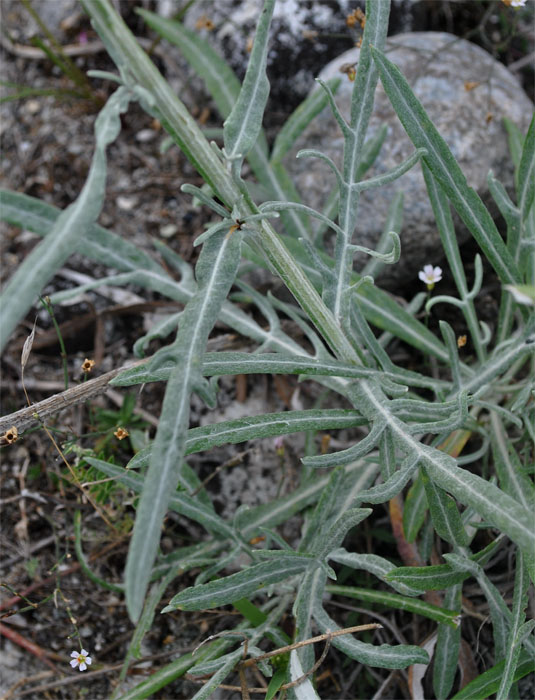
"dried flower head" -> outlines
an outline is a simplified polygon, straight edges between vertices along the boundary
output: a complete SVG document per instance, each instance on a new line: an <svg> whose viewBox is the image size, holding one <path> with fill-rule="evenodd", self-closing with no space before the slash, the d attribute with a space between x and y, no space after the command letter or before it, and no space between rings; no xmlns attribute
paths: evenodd
<svg viewBox="0 0 535 700"><path fill-rule="evenodd" d="M92 660L88 654L90 653L83 649L80 652L72 651L70 664L73 669L78 667L80 671L85 671L90 664L91 666Z"/></svg>
<svg viewBox="0 0 535 700"><path fill-rule="evenodd" d="M351 64L352 63L346 63L339 67L340 72L344 73L348 76L349 80L353 82L355 80L356 74L355 63Z"/></svg>
<svg viewBox="0 0 535 700"><path fill-rule="evenodd" d="M213 21L205 15L202 15L197 21L194 27L198 30L206 29L208 31L213 31L215 26Z"/></svg>
<svg viewBox="0 0 535 700"><path fill-rule="evenodd" d="M12 444L17 441L18 437L18 432L17 427L13 426L5 432L1 437L1 442L4 444Z"/></svg>
<svg viewBox="0 0 535 700"><path fill-rule="evenodd" d="M127 437L129 436L129 434L127 430L121 427L118 427L114 434L117 439L122 440Z"/></svg>
<svg viewBox="0 0 535 700"><path fill-rule="evenodd" d="M467 92L472 90L479 86L481 82L477 81L466 81L465 80L464 87Z"/></svg>
<svg viewBox="0 0 535 700"><path fill-rule="evenodd" d="M353 28L357 22L357 19L355 15L355 12L353 12L346 16L346 24L349 28Z"/></svg>
<svg viewBox="0 0 535 700"><path fill-rule="evenodd" d="M458 348L461 348L465 346L467 342L467 337L466 335L462 335L457 338L457 344Z"/></svg>
<svg viewBox="0 0 535 700"><path fill-rule="evenodd" d="M424 266L423 270L420 271L418 275L420 280L427 285L428 290L432 290L436 282L439 282L442 278L442 270L439 266L434 267L429 264Z"/></svg>
<svg viewBox="0 0 535 700"><path fill-rule="evenodd" d="M346 16L346 24L350 29L354 27L358 23L363 30L366 22L365 14L360 8L356 8L353 12Z"/></svg>
<svg viewBox="0 0 535 700"><path fill-rule="evenodd" d="M91 372L91 371L95 365L95 361L90 359L86 358L82 364L81 367L82 372L87 373Z"/></svg>

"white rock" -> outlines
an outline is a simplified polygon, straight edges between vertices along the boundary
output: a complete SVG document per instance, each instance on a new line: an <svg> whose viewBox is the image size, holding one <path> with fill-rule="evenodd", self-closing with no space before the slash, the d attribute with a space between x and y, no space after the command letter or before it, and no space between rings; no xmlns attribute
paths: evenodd
<svg viewBox="0 0 535 700"><path fill-rule="evenodd" d="M534 108L514 76L488 53L474 44L445 33L417 32L396 35L389 40L388 58L398 66L457 159L471 186L488 202L487 175L490 169L511 193L513 187L513 172L503 120L505 116L526 132ZM384 275L395 280L412 279L424 262L437 263L441 253L438 234L419 164L389 186L363 192L354 243L374 248L384 225L388 207L395 193L401 190L405 192L404 223L401 236L402 256L398 265L384 267ZM334 184L334 178L328 167L318 159L294 159L298 150L305 147L321 150L341 167L343 138L330 110L326 109L305 131L286 163L305 203L320 210ZM411 154L414 149L379 83L368 135L372 136L384 122L388 127L388 135L374 167L366 174L366 178L385 173ZM341 75L340 66L358 61L360 50L354 49L341 55L322 70L319 77L324 80ZM353 84L345 77L336 95L336 101L343 115L348 119ZM462 241L470 234L460 223L456 229ZM360 255L356 260L358 269L367 260Z"/></svg>

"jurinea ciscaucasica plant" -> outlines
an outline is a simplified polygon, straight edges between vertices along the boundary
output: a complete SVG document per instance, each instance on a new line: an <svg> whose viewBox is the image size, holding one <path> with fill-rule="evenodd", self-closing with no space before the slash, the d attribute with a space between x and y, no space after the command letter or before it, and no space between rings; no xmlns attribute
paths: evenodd
<svg viewBox="0 0 535 700"><path fill-rule="evenodd" d="M337 80L321 86L286 123L270 151L261 124L270 86L265 71L274 0L265 0L243 85L208 44L180 24L141 9L139 13L154 31L177 45L204 81L224 120L223 147L210 142L152 63L108 0L81 0L119 73L95 75L119 84L95 122L96 147L87 181L77 200L63 211L15 192L1 191L2 217L45 237L7 284L0 312L4 344L54 273L75 250L115 268L100 284L130 284L156 291L185 306L137 341L134 352L141 357L150 340L176 331L176 338L144 363L121 373L112 383L119 386L167 382L156 438L125 467L91 458L87 461L107 476L116 478L140 496L123 581L129 615L137 627L123 672L157 611L199 610L233 604L243 615L233 634L215 639L194 654L179 657L122 697L145 698L182 674L211 675L194 698L205 698L243 662L245 638L249 656L261 655L258 645L266 638L278 646L297 644L274 662L257 663L273 690L301 697L319 697L314 685L312 644L298 645L320 631L340 653L365 665L391 669L430 663L430 653L419 638L402 644L385 631L380 639L339 634L325 595L354 597L420 614L435 622L433 688L439 699L451 696L460 652L463 582L475 577L488 604L493 631L495 664L454 697L509 696L514 683L527 672L535 649L533 622L525 619L528 586L534 575L533 460L535 318L532 301L535 281L534 124L524 137L513 124L507 124L516 173L516 196L511 199L495 174L489 173L489 188L507 225L505 241L477 193L469 187L456 161L402 75L384 54L390 0L368 0L349 122L336 107ZM120 116L133 100L158 119L206 182L202 189L186 184L182 189L212 211L213 223L195 242L203 247L194 269L161 243L157 251L180 275L179 281L143 251L96 224L105 193L106 148L120 133ZM444 271L430 260L419 276L428 289L406 307L374 285L373 276L353 272L354 256L370 256L376 267L399 262L399 229L393 226L381 251L364 249L355 238L360 192L392 180L410 168L421 166L456 296L436 294ZM360 437L346 449L316 454L309 439L297 488L259 507L239 510L230 522L220 517L186 457L218 445L292 433L358 428ZM295 410L189 428L190 400L194 392L215 409L218 375L295 374L321 384L351 408ZM303 205L280 160L309 122L324 107L332 110L345 140L343 163L334 163L319 151L301 151L298 157L321 158L331 166L337 198L326 213ZM365 138L379 80L414 146L414 153L391 173L363 180L385 132ZM418 566L401 566L375 554L352 551L347 534L389 504L394 535L417 556ZM163 556L158 549L167 510L175 511L206 528L205 540ZM473 352L470 362L458 355L464 341L442 320L439 338L415 317L423 302L428 310L441 303L459 308ZM294 305L262 294L240 281L242 258L267 267L282 280L295 299ZM504 541L513 548L516 570L512 602L508 606L484 569ZM504 288L494 329L479 321L476 301L483 279L484 256ZM206 352L208 337L217 321L256 344L254 352ZM452 206L480 246L471 287L467 280L454 229ZM388 352L393 340L401 340L429 359L418 372L396 365ZM333 566L365 571L381 580L380 590L337 585ZM276 528L298 512L303 519L301 540L290 548ZM271 199L259 203L241 174L245 159ZM309 340L306 347L282 330L280 316L290 316ZM442 563L429 565L432 541L441 541ZM201 570L193 586L184 587L180 577L190 569ZM281 619L292 615L293 639L281 630ZM171 583L177 592L165 606L159 602ZM322 245L325 232L333 234L332 255ZM254 306L267 319L267 329L255 320ZM56 303L92 285L54 296ZM434 590L433 606L420 597Z"/></svg>

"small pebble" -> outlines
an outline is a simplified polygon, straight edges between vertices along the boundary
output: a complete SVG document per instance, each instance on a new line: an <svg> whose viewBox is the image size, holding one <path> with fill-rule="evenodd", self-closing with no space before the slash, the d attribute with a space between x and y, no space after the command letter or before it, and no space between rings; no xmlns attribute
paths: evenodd
<svg viewBox="0 0 535 700"><path fill-rule="evenodd" d="M123 210L128 211L132 210L136 205L138 201L138 198L134 196L134 197L123 196L119 195L116 200L118 207Z"/></svg>
<svg viewBox="0 0 535 700"><path fill-rule="evenodd" d="M39 101L35 100L28 100L25 106L26 110L29 114L33 115L37 113L41 110L41 105Z"/></svg>
<svg viewBox="0 0 535 700"><path fill-rule="evenodd" d="M148 142L154 139L157 134L154 130L150 129L143 129L137 133L135 137L137 141L143 143Z"/></svg>
<svg viewBox="0 0 535 700"><path fill-rule="evenodd" d="M178 230L177 226L173 224L168 224L166 225L161 227L160 230L160 235L165 238L169 238L176 234Z"/></svg>

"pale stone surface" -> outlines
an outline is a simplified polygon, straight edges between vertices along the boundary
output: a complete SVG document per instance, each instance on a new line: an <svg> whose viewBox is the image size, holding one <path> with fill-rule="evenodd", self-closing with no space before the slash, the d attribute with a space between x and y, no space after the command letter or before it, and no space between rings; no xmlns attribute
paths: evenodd
<svg viewBox="0 0 535 700"><path fill-rule="evenodd" d="M276 105L281 104L281 109L285 109L284 104L294 107L303 99L313 84L313 80L318 70L341 51L352 45L352 36L345 24L345 18L349 10L349 0L315 0L311 3L300 0L279 0L275 6L271 27L267 69L271 84L271 94ZM248 64L250 46L263 5L263 0L197 0L188 10L185 19L185 25L195 31L221 53L241 79ZM209 30L204 28L203 20L208 20L214 27Z"/></svg>
<svg viewBox="0 0 535 700"><path fill-rule="evenodd" d="M422 32L399 34L389 40L388 58L398 66L457 159L471 186L488 202L487 173L491 168L509 191L513 191L513 174L503 117L507 117L526 132L534 108L514 76L489 54L474 44L445 33ZM396 283L411 278L424 263L436 263L440 254L440 243L419 164L391 185L363 192L354 243L374 248L384 224L389 204L397 191L403 190L405 195L401 261L396 265L384 268L383 276ZM326 164L316 158L294 159L300 148L315 148L326 154L340 166L342 160L343 138L330 110L326 109L304 133L286 163L305 202L320 211L334 183L334 178ZM379 83L368 135L372 136L384 122L388 127L388 135L374 167L365 178L385 173L415 151ZM352 49L330 63L318 76L324 80L340 75L340 66L358 61L359 49ZM345 77L335 99L342 113L348 119L353 84ZM457 228L459 240L466 240L468 233L460 223ZM356 260L358 269L365 260L360 255Z"/></svg>

